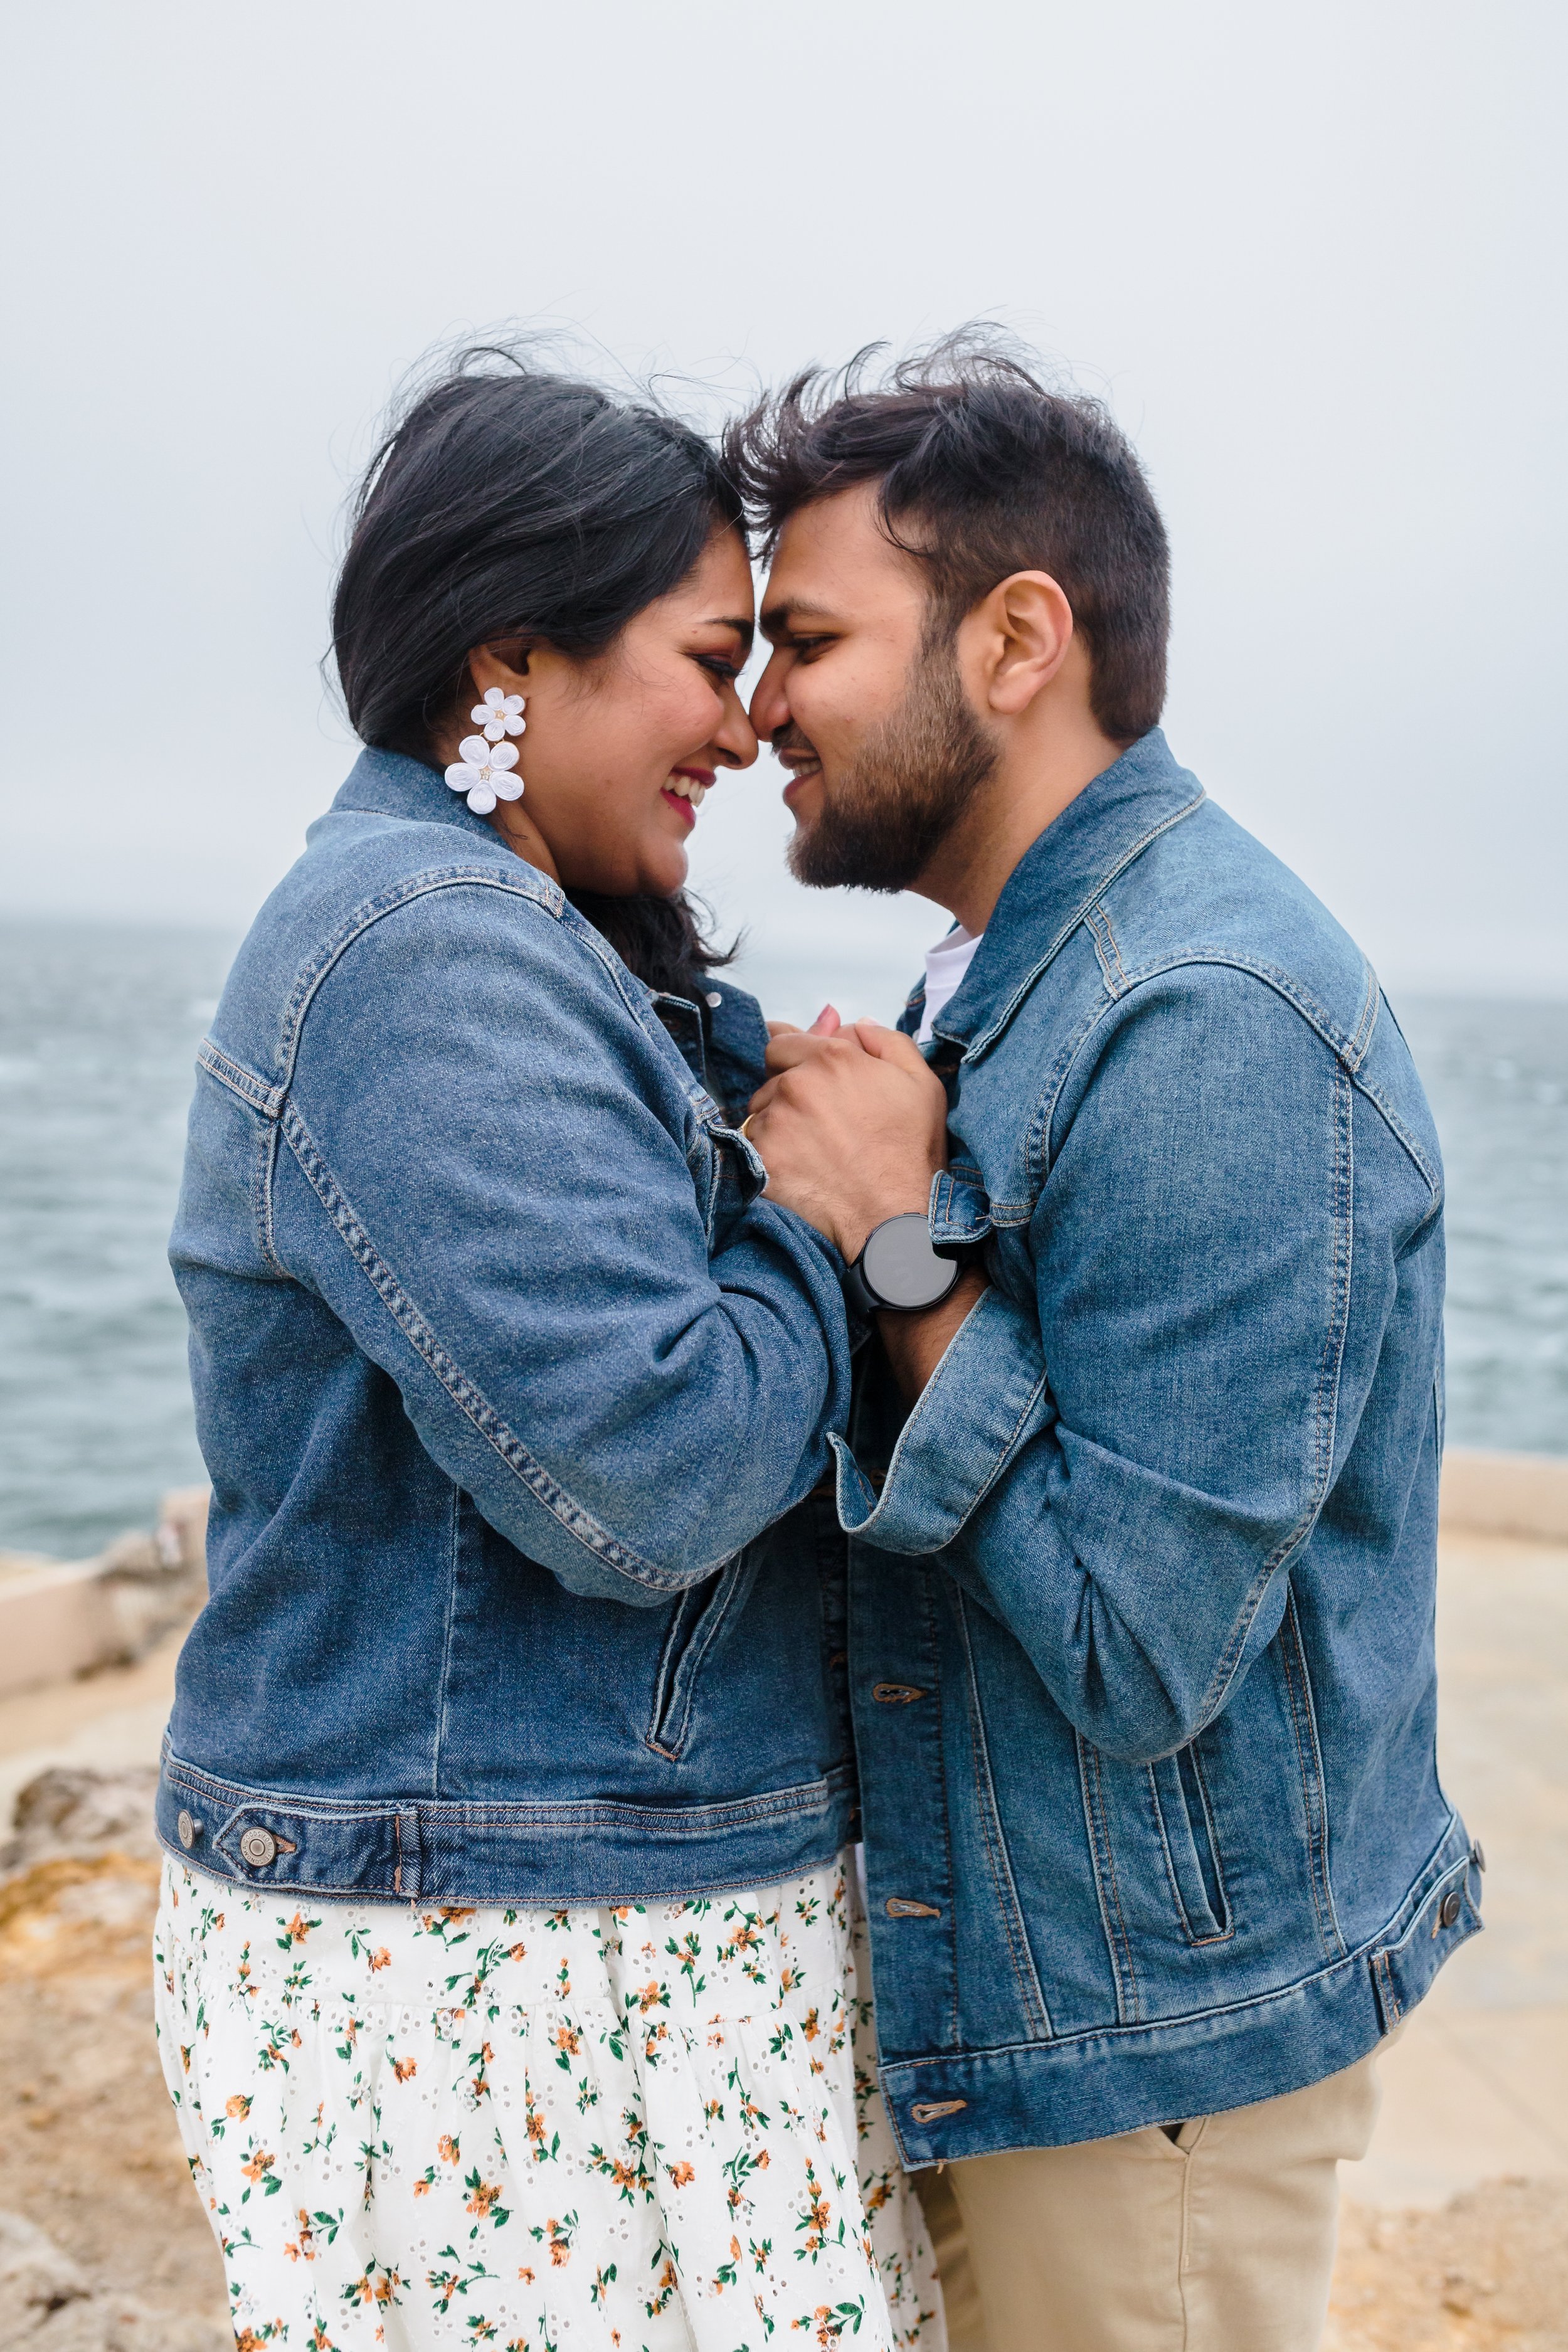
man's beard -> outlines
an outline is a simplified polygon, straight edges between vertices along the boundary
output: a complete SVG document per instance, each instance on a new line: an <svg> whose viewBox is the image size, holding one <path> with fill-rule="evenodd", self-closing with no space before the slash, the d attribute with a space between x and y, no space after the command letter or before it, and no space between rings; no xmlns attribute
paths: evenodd
<svg viewBox="0 0 1568 2352"><path fill-rule="evenodd" d="M923 872L996 767L999 754L965 698L952 641L938 648L924 646L901 707L879 726L824 801L810 827L798 827L787 851L788 865L798 881L812 887L851 887L890 894L905 889Z"/></svg>

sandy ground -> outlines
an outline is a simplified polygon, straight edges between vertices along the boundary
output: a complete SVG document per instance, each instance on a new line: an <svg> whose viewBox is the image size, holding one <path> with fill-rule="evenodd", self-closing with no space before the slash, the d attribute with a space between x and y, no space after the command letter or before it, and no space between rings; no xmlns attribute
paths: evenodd
<svg viewBox="0 0 1568 2352"><path fill-rule="evenodd" d="M1451 1793L1488 1850L1487 1933L1460 1951L1384 2064L1384 2111L1369 2160L1345 2171L1342 2240L1326 2352L1568 2352L1568 1548L1496 1538L1454 1538L1446 1543L1439 1630L1445 1695L1444 1769ZM152 2030L148 1943L157 1866L135 1835L31 1863L0 1882L0 2344L58 2352L213 2352L228 2341L220 2263L187 2174L163 2086ZM54 1763L114 1772L155 1759L176 1642L133 1667L0 1704L0 1822L20 1787ZM76 2284L6 2317L7 2214L46 2231Z"/></svg>

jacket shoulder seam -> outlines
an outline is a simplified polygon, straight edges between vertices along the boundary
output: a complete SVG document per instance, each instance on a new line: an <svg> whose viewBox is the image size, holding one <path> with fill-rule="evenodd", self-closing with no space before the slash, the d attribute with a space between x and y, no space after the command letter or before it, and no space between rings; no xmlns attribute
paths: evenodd
<svg viewBox="0 0 1568 2352"><path fill-rule="evenodd" d="M556 884L519 861L520 872L516 877L482 866L450 866L425 869L360 902L299 970L284 1004L278 1041L279 1101L291 1084L303 1021L321 986L347 950L379 920L424 897L443 889L476 887L494 890L534 905L558 921L565 898Z"/></svg>

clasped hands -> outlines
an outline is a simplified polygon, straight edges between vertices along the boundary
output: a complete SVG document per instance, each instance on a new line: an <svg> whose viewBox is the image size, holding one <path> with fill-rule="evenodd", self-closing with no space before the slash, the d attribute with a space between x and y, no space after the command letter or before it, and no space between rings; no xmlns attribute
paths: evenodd
<svg viewBox="0 0 1568 2352"><path fill-rule="evenodd" d="M868 1020L845 1025L828 1006L806 1032L784 1024L771 1024L766 1066L772 1075L753 1097L745 1125L767 1171L767 1194L795 1211L834 1242L846 1260L854 1262L876 1224L909 1211L927 1214L932 1177L947 1164L946 1092L910 1038ZM971 1268L942 1304L919 1314L882 1314L878 1319L890 1364L908 1401L919 1396L949 1341L985 1286L984 1276Z"/></svg>
<svg viewBox="0 0 1568 2352"><path fill-rule="evenodd" d="M876 1224L907 1211L926 1212L932 1176L946 1163L946 1096L911 1040L868 1020L845 1025L829 1006L805 1032L786 1024L771 1024L766 1066L771 1076L752 1098L745 1127L768 1171L767 1192L811 1223L853 1261Z"/></svg>

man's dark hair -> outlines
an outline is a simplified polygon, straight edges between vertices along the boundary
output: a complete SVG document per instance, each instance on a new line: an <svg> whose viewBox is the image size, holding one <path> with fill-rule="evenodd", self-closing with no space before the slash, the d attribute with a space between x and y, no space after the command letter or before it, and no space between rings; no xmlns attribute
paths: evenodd
<svg viewBox="0 0 1568 2352"><path fill-rule="evenodd" d="M742 526L741 497L707 441L678 417L540 366L528 342L471 346L445 360L395 415L353 498L351 533L332 604L333 654L349 719L364 742L430 761L432 734L462 698L468 649L495 640L544 640L563 653L588 656L605 648L632 617L688 577L716 530ZM650 987L700 999L705 971L730 959L705 941L686 893L667 900L568 893Z"/></svg>
<svg viewBox="0 0 1568 2352"><path fill-rule="evenodd" d="M1169 552L1163 524L1135 452L1100 402L1052 388L1003 347L997 330L971 326L897 363L869 385L868 373L884 347L869 346L840 372L808 369L729 426L723 449L728 470L742 485L752 518L770 549L789 516L804 506L865 482L880 481L879 516L889 541L928 568L939 626L946 632L1011 572L1041 569L1058 580L1089 656L1093 715L1110 739L1127 744L1157 724L1164 699L1169 609Z"/></svg>

